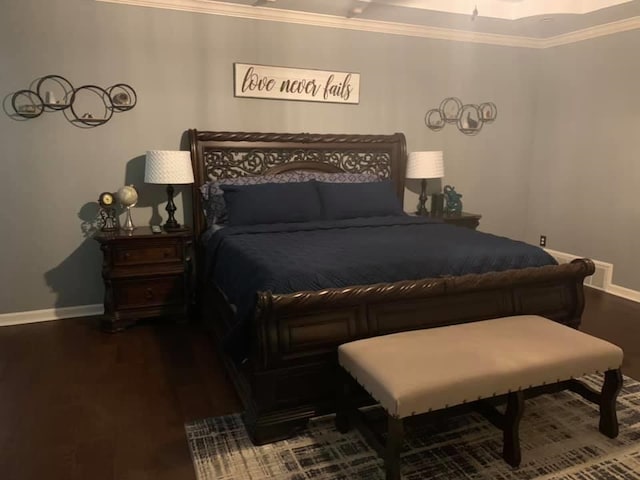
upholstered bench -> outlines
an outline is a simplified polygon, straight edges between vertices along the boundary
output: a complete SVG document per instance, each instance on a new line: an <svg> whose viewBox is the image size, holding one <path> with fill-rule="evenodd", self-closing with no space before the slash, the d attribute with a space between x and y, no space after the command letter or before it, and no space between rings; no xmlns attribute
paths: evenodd
<svg viewBox="0 0 640 480"><path fill-rule="evenodd" d="M393 334L360 340L341 345L338 350L339 363L343 368L343 387L335 423L341 432L348 430L352 421L359 421L358 410L352 406L349 384L355 379L387 411L387 442L377 441L366 427L364 432L385 460L387 479L400 479L400 452L404 435L404 421L409 417L472 402L495 425L503 430L503 458L514 467L520 464L519 424L523 411L525 397L569 388L600 407L600 431L611 438L617 437L616 398L622 386L621 366L624 352L617 346L542 317L529 315L503 318ZM604 384L601 393L591 389L574 378L604 371ZM506 411L500 414L489 402L477 401L506 395Z"/></svg>

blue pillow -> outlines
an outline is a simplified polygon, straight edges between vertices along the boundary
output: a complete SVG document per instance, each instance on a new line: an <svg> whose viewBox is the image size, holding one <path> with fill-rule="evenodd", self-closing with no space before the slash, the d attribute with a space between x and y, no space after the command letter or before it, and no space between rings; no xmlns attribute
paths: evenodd
<svg viewBox="0 0 640 480"><path fill-rule="evenodd" d="M251 185L269 183L290 183L307 182L313 180L334 183L362 183L379 181L379 177L372 173L330 173L314 171L301 171L297 170L274 175L255 175L232 178L224 178L210 181L200 187L203 207L208 226L210 227L216 224L223 224L227 222L227 211L223 196L223 192L220 188L221 185Z"/></svg>
<svg viewBox="0 0 640 480"><path fill-rule="evenodd" d="M230 226L262 224L302 222L313 221L322 219L322 207L316 186L314 181L295 183L284 183L280 184L272 183L252 185L221 185L228 214L228 222Z"/></svg>
<svg viewBox="0 0 640 480"><path fill-rule="evenodd" d="M317 186L324 211L325 219L332 220L363 217L399 215L404 215L402 204L398 198L392 182L387 180L377 182L345 184L317 182Z"/></svg>

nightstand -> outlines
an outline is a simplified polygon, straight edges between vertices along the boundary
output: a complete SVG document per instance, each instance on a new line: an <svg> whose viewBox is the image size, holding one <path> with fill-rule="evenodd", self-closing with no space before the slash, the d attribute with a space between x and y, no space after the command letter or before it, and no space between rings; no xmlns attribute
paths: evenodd
<svg viewBox="0 0 640 480"><path fill-rule="evenodd" d="M432 215L433 218L437 218L442 219L446 223L468 228L475 229L479 226L479 223L482 216L478 214L474 214L465 212L460 213L462 214L456 215L450 215L446 214L438 215Z"/></svg>
<svg viewBox="0 0 640 480"><path fill-rule="evenodd" d="M138 319L170 315L186 320L191 300L192 273L191 261L192 231L186 230L154 234L149 227L138 227L132 232L119 231L113 232L98 232L93 238L100 243L103 254L102 274L105 287L103 329L114 332L121 330L135 323Z"/></svg>

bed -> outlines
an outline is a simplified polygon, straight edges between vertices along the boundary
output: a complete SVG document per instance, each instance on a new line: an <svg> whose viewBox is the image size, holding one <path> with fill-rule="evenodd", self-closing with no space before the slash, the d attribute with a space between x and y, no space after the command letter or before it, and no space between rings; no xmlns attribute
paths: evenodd
<svg viewBox="0 0 640 480"><path fill-rule="evenodd" d="M368 174L384 179L399 199L403 199L406 144L404 135L295 134L187 131L195 178L193 191L194 233L198 240L196 253L197 303L201 317L220 341L224 363L245 407L244 421L251 438L257 445L286 438L305 426L311 417L334 411L337 346L347 341L384 334L520 314L537 314L577 328L584 306L583 279L594 272L593 263L586 258L559 266L543 260L544 252L522 255L536 257L532 263L501 261L498 271L457 268L450 272L441 268L398 273L389 281L376 281L382 274L369 264L361 283L358 263L349 264L350 276L342 277L334 284L314 280L311 288L295 280L295 254L306 256L313 270L322 270L325 261L311 251L297 251L295 245L313 248L314 243L343 238L345 244L369 231L406 230L404 248L388 248L389 257L397 251L410 248L420 230L441 231L456 237L446 242L470 246L482 233L413 217L385 219L338 221L339 225L267 226L262 225L226 227L212 234L205 217L201 186L213 179L229 179L301 172ZM258 269L255 275L241 273L253 264L241 265L244 252L253 251L259 264L280 264L281 281L263 284L255 279L263 276ZM498 240L484 236L491 245ZM406 269L414 266L405 260Z"/></svg>

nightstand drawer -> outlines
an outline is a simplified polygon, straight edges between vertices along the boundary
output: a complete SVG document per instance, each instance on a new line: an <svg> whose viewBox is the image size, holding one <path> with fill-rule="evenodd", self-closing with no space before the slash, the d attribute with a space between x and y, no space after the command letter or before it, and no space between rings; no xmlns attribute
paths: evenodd
<svg viewBox="0 0 640 480"><path fill-rule="evenodd" d="M113 282L113 295L116 308L132 308L165 305L171 305L182 304L185 300L185 287L183 275L139 279L121 280Z"/></svg>
<svg viewBox="0 0 640 480"><path fill-rule="evenodd" d="M181 244L177 243L169 244L165 242L157 245L151 245L147 244L143 246L137 247L134 245L119 246L114 249L113 254L113 262L115 266L126 265L131 265L155 263L182 261Z"/></svg>

